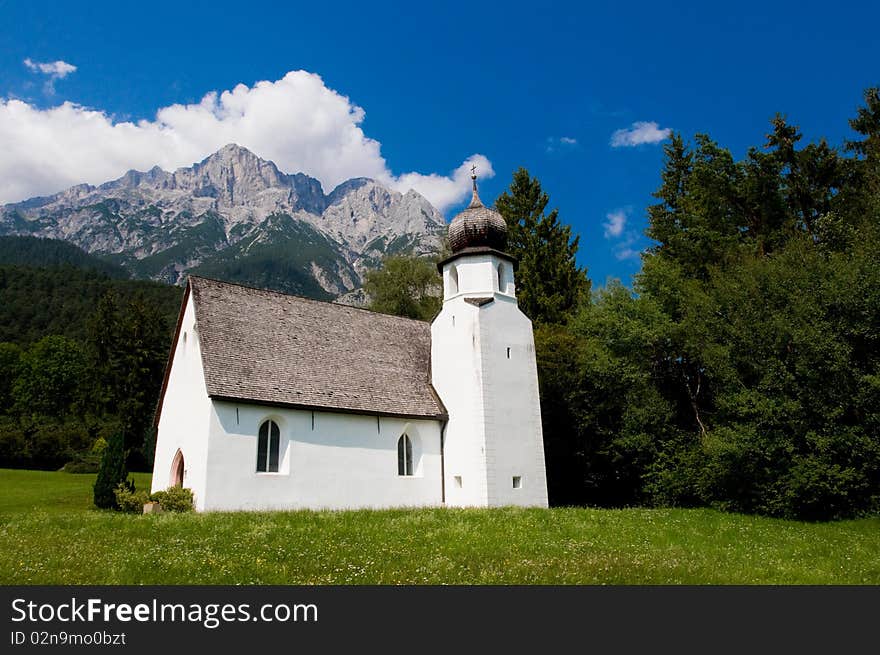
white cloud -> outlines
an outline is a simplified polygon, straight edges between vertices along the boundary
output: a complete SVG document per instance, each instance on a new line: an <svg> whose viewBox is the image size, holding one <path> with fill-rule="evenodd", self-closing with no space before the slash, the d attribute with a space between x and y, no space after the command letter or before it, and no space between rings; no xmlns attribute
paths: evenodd
<svg viewBox="0 0 880 655"><path fill-rule="evenodd" d="M69 102L44 110L17 99L0 100L0 202L10 202L52 193L77 183L97 184L120 176L130 169L147 170L155 164L169 171L199 161L228 143L236 143L277 164L283 172L302 172L319 179L327 192L341 182L352 177L370 177L399 190L416 189L441 211L466 198L470 188L470 165L476 164L479 178L495 175L488 158L474 153L449 175L412 172L394 176L380 152L381 143L366 136L360 126L366 112L346 97L327 87L319 76L305 71L292 71L276 82L262 81L249 87L241 83L231 90L206 94L199 103L159 108L154 119L135 122L118 121L103 111L86 108Z"/></svg>
<svg viewBox="0 0 880 655"><path fill-rule="evenodd" d="M472 187L471 173L471 167L475 165L478 178L489 178L495 175L490 161L484 156L480 154L473 154L466 160L449 176L435 174L405 173L389 183L392 187L402 192L412 188L431 201L433 205L442 211L464 198Z"/></svg>
<svg viewBox="0 0 880 655"><path fill-rule="evenodd" d="M562 150L576 147L578 143L577 139L569 136L563 136L561 137L549 137L546 139L545 150L547 153L551 153Z"/></svg>
<svg viewBox="0 0 880 655"><path fill-rule="evenodd" d="M671 133L671 128L660 128L657 122L645 122L639 121L632 124L630 128L616 130L612 135L610 142L611 147L632 147L644 144L656 144L668 138Z"/></svg>
<svg viewBox="0 0 880 655"><path fill-rule="evenodd" d="M620 261L631 259L639 259L641 252L628 247L624 246L622 247L618 247L615 252L615 258Z"/></svg>
<svg viewBox="0 0 880 655"><path fill-rule="evenodd" d="M629 216L632 211L632 206L626 206L612 211L606 214L606 220L603 224L605 238L614 241L612 248L615 258L620 261L632 259L639 259L641 253L637 248L641 239L639 233L635 230L628 228Z"/></svg>
<svg viewBox="0 0 880 655"><path fill-rule="evenodd" d="M77 67L62 60L58 60L53 62L36 62L27 57L23 62L27 68L33 72L37 72L48 75L57 79L62 79L71 73L76 71Z"/></svg>
<svg viewBox="0 0 880 655"><path fill-rule="evenodd" d="M606 216L606 221L603 225L605 238L616 238L621 236L626 226L627 220L627 211L624 209L618 209L610 212Z"/></svg>

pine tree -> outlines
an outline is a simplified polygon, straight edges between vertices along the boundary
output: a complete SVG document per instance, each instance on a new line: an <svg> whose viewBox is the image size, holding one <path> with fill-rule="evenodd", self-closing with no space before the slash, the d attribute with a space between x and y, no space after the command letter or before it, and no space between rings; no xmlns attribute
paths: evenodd
<svg viewBox="0 0 880 655"><path fill-rule="evenodd" d="M864 95L865 106L858 108L857 117L849 121L851 128L864 138L860 140L849 140L845 143L847 150L855 153L859 158L856 163L857 175L856 184L862 190L864 213L869 213L875 221L880 219L880 87L872 87L865 90Z"/></svg>
<svg viewBox="0 0 880 655"><path fill-rule="evenodd" d="M150 303L139 293L124 306L120 305L115 294L110 291L102 298L89 325L89 342L95 381L94 403L99 413L120 415L128 441L124 446L125 450L139 452L144 449L147 430L155 407L167 354L168 328L164 317L154 304Z"/></svg>
<svg viewBox="0 0 880 655"><path fill-rule="evenodd" d="M97 507L105 509L117 509L117 504L114 491L119 484L126 481L128 474L125 463L126 459L124 445L125 437L123 431L117 431L113 435L103 453L99 470L94 486L94 503Z"/></svg>
<svg viewBox="0 0 880 655"><path fill-rule="evenodd" d="M590 283L585 269L577 266L575 259L579 242L579 236L573 237L571 227L560 222L557 209L545 213L550 198L536 178L532 178L524 167L515 171L510 188L496 199L495 208L504 217L508 227L508 252L517 259L517 295L519 306L536 324L562 324L570 312L582 299L589 296Z"/></svg>

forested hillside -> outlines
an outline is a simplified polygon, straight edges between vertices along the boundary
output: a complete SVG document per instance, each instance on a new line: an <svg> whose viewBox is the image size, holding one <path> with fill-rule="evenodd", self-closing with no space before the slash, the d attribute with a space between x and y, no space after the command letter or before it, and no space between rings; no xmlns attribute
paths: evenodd
<svg viewBox="0 0 880 655"><path fill-rule="evenodd" d="M0 342L10 342L24 346L46 335L62 335L79 341L87 337L89 321L100 299L111 290L124 303L139 296L155 308L167 322L176 318L182 291L180 287L151 282L112 278L103 273L66 266L51 268L0 265L0 325Z"/></svg>
<svg viewBox="0 0 880 655"><path fill-rule="evenodd" d="M125 279L121 271L63 242L25 237L0 238L0 441L0 466L55 468L72 461L87 469L96 467L102 446L114 432L125 430L132 465L141 469L148 464L151 445L148 429L182 293L181 287Z"/></svg>
<svg viewBox="0 0 880 655"><path fill-rule="evenodd" d="M25 236L0 236L0 265L5 265L40 267L53 267L71 266L76 268L101 272L112 278L124 279L129 277L127 271L118 265L91 255L75 245L64 241L53 239Z"/></svg>

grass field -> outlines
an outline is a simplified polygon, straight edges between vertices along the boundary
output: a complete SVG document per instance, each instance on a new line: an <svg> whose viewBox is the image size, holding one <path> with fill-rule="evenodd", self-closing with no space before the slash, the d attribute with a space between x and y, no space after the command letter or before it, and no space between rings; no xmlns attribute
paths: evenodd
<svg viewBox="0 0 880 655"><path fill-rule="evenodd" d="M472 510L434 509L418 510L128 515L94 509L90 500L94 476L47 472L0 470L0 584L665 584L880 584L880 519L812 524L720 513L712 510L647 509L604 510L583 508ZM148 475L135 475L138 488L148 487Z"/></svg>

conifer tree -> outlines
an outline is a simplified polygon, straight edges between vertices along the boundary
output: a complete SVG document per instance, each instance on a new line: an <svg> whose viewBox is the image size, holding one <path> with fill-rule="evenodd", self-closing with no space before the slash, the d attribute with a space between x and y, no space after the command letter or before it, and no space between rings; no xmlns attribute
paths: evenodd
<svg viewBox="0 0 880 655"><path fill-rule="evenodd" d="M521 310L537 324L558 324L564 322L569 312L584 298L589 297L590 283L585 269L577 266L575 259L580 238L572 235L571 227L559 221L557 208L546 214L549 197L542 189L540 182L521 167L513 175L513 180L509 188L496 199L495 208L504 217L508 227L508 252L517 259L517 298Z"/></svg>
<svg viewBox="0 0 880 655"><path fill-rule="evenodd" d="M100 466L94 486L94 503L97 507L105 509L117 509L117 504L114 491L119 484L126 481L128 474L125 462L125 452L124 445L125 437L123 431L118 431L113 434L103 452Z"/></svg>

